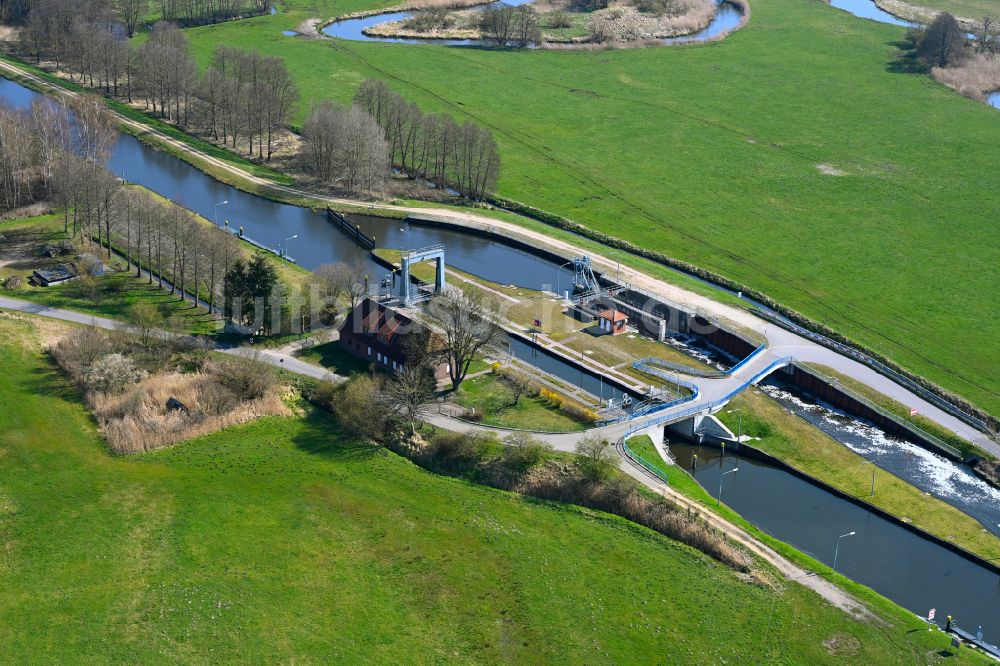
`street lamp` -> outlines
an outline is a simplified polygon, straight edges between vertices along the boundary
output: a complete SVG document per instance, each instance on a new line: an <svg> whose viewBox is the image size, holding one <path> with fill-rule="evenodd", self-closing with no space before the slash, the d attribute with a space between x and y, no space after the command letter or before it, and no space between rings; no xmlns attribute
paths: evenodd
<svg viewBox="0 0 1000 666"><path fill-rule="evenodd" d="M406 235L406 251L408 254L411 248L410 233L409 223L407 223L406 227L400 227L400 231L404 232Z"/></svg>
<svg viewBox="0 0 1000 666"><path fill-rule="evenodd" d="M298 237L298 235L297 234L292 236L285 239L284 242L284 252L282 256L286 258L287 258L288 254L287 250L288 248L288 241L294 239Z"/></svg>
<svg viewBox="0 0 1000 666"><path fill-rule="evenodd" d="M738 472L739 468L738 467L723 473L720 478L719 492L717 498L717 507L720 506L721 501L721 497L723 486L723 482L725 475L732 473Z"/></svg>
<svg viewBox="0 0 1000 666"><path fill-rule="evenodd" d="M837 566L837 562L839 554L839 545L841 540L846 537L853 536L857 533L854 531L849 532L849 533L842 535L837 538L835 552L835 556L833 564L833 569L836 570Z"/></svg>
<svg viewBox="0 0 1000 666"><path fill-rule="evenodd" d="M226 205L229 203L227 199L226 201L216 203L214 206L214 222L216 227L218 227L217 215L218 211L218 207L221 205Z"/></svg>
<svg viewBox="0 0 1000 666"><path fill-rule="evenodd" d="M561 289L561 270L573 262L567 262L556 267L557 281L557 289L556 291L557 297L562 298Z"/></svg>
<svg viewBox="0 0 1000 666"><path fill-rule="evenodd" d="M737 443L742 444L742 408L738 408L736 409L728 410L727 413L737 413L738 417L738 428Z"/></svg>
<svg viewBox="0 0 1000 666"><path fill-rule="evenodd" d="M870 459L866 459L860 463L862 466L868 464L872 464L872 474L871 491L870 496L874 496L875 492L875 478L876 468L875 461Z"/></svg>

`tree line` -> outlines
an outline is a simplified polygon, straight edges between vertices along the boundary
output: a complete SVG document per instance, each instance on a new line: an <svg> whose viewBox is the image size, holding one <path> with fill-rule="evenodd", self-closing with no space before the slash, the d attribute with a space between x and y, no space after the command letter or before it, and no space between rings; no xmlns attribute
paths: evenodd
<svg viewBox="0 0 1000 666"><path fill-rule="evenodd" d="M147 273L147 280L197 304L199 296L207 301L210 311L215 311L218 298L232 269L246 270L234 235L207 225L185 208L168 203L145 190L128 186L109 172L105 166L117 137L117 123L100 98L90 96L74 101L72 108L47 98L37 98L29 111L18 111L0 105L0 185L0 204L5 211L40 200L50 200L64 211L64 230L73 238L94 243L110 259L116 251L125 263L126 270L134 268L137 278ZM246 296L243 282L230 275L228 280L236 297Z"/></svg>
<svg viewBox="0 0 1000 666"><path fill-rule="evenodd" d="M30 20L41 21L49 14L71 19L76 15L86 19L100 15L104 20L120 22L130 38L145 20L157 14L161 20L189 26L213 23L270 12L273 6L273 0L0 0L0 21L18 24L26 23Z"/></svg>
<svg viewBox="0 0 1000 666"><path fill-rule="evenodd" d="M128 31L97 3L87 3L72 12L63 0L31 0L38 3L28 14L28 24L21 36L21 50L39 61L51 61L75 81L135 104L188 130L194 130L250 157L268 161L273 157L276 136L287 128L299 100L299 91L281 58L219 45L202 75L190 54L187 38L175 24L161 21L154 25L147 40L137 47L128 38ZM381 192L394 166L407 177L428 182L441 189L452 189L468 199L481 199L493 191L499 178L500 162L496 143L488 130L472 122L459 123L449 114L427 114L377 79L364 81L349 108L326 101L316 103L302 126L303 143L298 156L303 169L322 184L354 191Z"/></svg>
<svg viewBox="0 0 1000 666"><path fill-rule="evenodd" d="M462 196L472 199L481 199L494 190L500 172L499 152L491 133L473 122L459 124L448 114L426 114L416 105L389 89L382 80L368 79L362 83L354 99L355 105L365 110L382 130L392 163L410 178L425 180L440 188L455 188Z"/></svg>

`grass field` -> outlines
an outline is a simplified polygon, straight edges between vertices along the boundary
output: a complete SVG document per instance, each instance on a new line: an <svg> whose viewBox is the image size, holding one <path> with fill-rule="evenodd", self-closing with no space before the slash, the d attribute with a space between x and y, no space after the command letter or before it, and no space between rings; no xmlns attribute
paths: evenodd
<svg viewBox="0 0 1000 666"><path fill-rule="evenodd" d="M886 626L854 622L795 584L771 588L749 583L691 550L618 519L548 503L524 501L512 495L429 474L386 451L341 437L327 417L269 419L141 457L111 458L72 391L42 354L25 346L34 336L28 323L0 319L0 364L6 371L0 394L0 625L5 661L173 663L370 661L419 663L503 661L617 663L723 663L925 663L926 654L946 648L945 637L922 630L902 612L888 614ZM851 649L835 657L822 643L835 636ZM966 653L947 662L976 663Z"/></svg>
<svg viewBox="0 0 1000 666"><path fill-rule="evenodd" d="M996 362L1000 315L990 301L1000 279L988 268L999 247L991 212L1000 206L1000 191L991 186L998 125L996 111L945 89L924 76L896 71L896 43L904 30L857 19L815 0L758 0L749 25L716 45L581 53L521 52L289 39L279 34L300 16L278 15L187 31L203 65L217 42L241 45L284 56L303 92L300 119L314 99L349 100L363 79L378 76L428 111L446 111L492 128L504 157L500 193L531 203L647 247L655 248L750 284L996 412L1000 410L1000 384L984 369ZM820 166L830 165L847 175L825 175Z"/></svg>
<svg viewBox="0 0 1000 666"><path fill-rule="evenodd" d="M478 413L482 414L482 423L498 427L549 432L575 432L584 430L586 425L556 408L540 396L523 395L516 406L509 404L510 396L501 380L491 373L466 379L461 385L460 392L454 396L457 403L468 409L475 408Z"/></svg>

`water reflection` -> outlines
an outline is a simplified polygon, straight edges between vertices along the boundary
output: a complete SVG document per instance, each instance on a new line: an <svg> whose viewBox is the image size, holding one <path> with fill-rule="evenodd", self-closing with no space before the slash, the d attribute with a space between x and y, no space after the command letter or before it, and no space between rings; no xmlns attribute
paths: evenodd
<svg viewBox="0 0 1000 666"><path fill-rule="evenodd" d="M857 535L842 540L837 564L840 572L872 588L918 615L925 616L930 608L936 608L938 619L951 613L961 627L974 631L982 624L985 640L995 643L1000 639L1000 576L928 540L780 469L763 463L731 455L723 457L718 449L672 442L670 449L682 467L690 470L694 455L699 456L694 476L713 496L717 494L722 473L738 466L739 472L726 475L723 486L722 500L765 532L832 566L837 537L852 531Z"/></svg>

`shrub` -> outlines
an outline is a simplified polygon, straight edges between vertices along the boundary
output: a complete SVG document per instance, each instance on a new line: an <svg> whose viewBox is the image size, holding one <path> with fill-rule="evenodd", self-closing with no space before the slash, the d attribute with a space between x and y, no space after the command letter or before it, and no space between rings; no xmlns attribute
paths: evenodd
<svg viewBox="0 0 1000 666"><path fill-rule="evenodd" d="M450 466L469 467L482 463L486 460L495 456L499 448L499 444L494 436L489 433L454 433L448 432L437 435L432 442L432 452L442 462Z"/></svg>
<svg viewBox="0 0 1000 666"><path fill-rule="evenodd" d="M571 18L568 12L560 10L552 12L549 16L549 27L555 29L564 28L568 28L572 26Z"/></svg>
<svg viewBox="0 0 1000 666"><path fill-rule="evenodd" d="M275 369L262 361L258 353L248 356L235 355L224 361L214 364L211 369L211 373L219 383L231 390L243 400L253 400L261 398L268 394L277 384L277 375Z"/></svg>
<svg viewBox="0 0 1000 666"><path fill-rule="evenodd" d="M435 7L416 14L410 18L404 20L402 24L404 28L420 32L431 32L451 28L455 22L453 17L447 9L440 7Z"/></svg>
<svg viewBox="0 0 1000 666"><path fill-rule="evenodd" d="M503 452L503 457L506 465L516 470L525 471L539 466L546 461L551 450L551 446L536 439L528 433L516 432L505 437L503 441L506 446Z"/></svg>
<svg viewBox="0 0 1000 666"><path fill-rule="evenodd" d="M572 418L584 423L594 423L598 421L600 417L595 411L570 401L564 401L561 406L561 410Z"/></svg>
<svg viewBox="0 0 1000 666"><path fill-rule="evenodd" d="M8 290L19 290L22 286L22 279L18 276L9 276L3 283L4 288Z"/></svg>
<svg viewBox="0 0 1000 666"><path fill-rule="evenodd" d="M565 401L565 399L561 394L542 387L539 392L539 396L551 404L552 406L561 408Z"/></svg>
<svg viewBox="0 0 1000 666"><path fill-rule="evenodd" d="M583 13L589 12L593 12L598 10L602 10L608 7L608 0L571 0L568 6L570 10Z"/></svg>
<svg viewBox="0 0 1000 666"><path fill-rule="evenodd" d="M390 417L380 403L381 384L379 379L365 375L355 377L339 387L331 399L332 410L344 428L359 435L377 441L384 441L390 428Z"/></svg>
<svg viewBox="0 0 1000 666"><path fill-rule="evenodd" d="M50 352L62 369L79 382L93 363L102 356L116 350L112 344L109 336L98 329L85 327L74 330L51 347Z"/></svg>
<svg viewBox="0 0 1000 666"><path fill-rule="evenodd" d="M85 375L84 384L89 390L116 394L122 393L127 386L138 382L141 377L139 372L130 358L117 353L112 353L98 359L90 366Z"/></svg>
<svg viewBox="0 0 1000 666"><path fill-rule="evenodd" d="M594 482L599 482L609 479L615 468L615 454L611 442L592 432L578 441L576 451L579 457L576 462L577 468L585 479Z"/></svg>
<svg viewBox="0 0 1000 666"><path fill-rule="evenodd" d="M638 12L634 7L616 7L595 12L593 17L587 25L593 39L599 42L620 41L637 41L654 37L656 32L656 23L654 19Z"/></svg>

